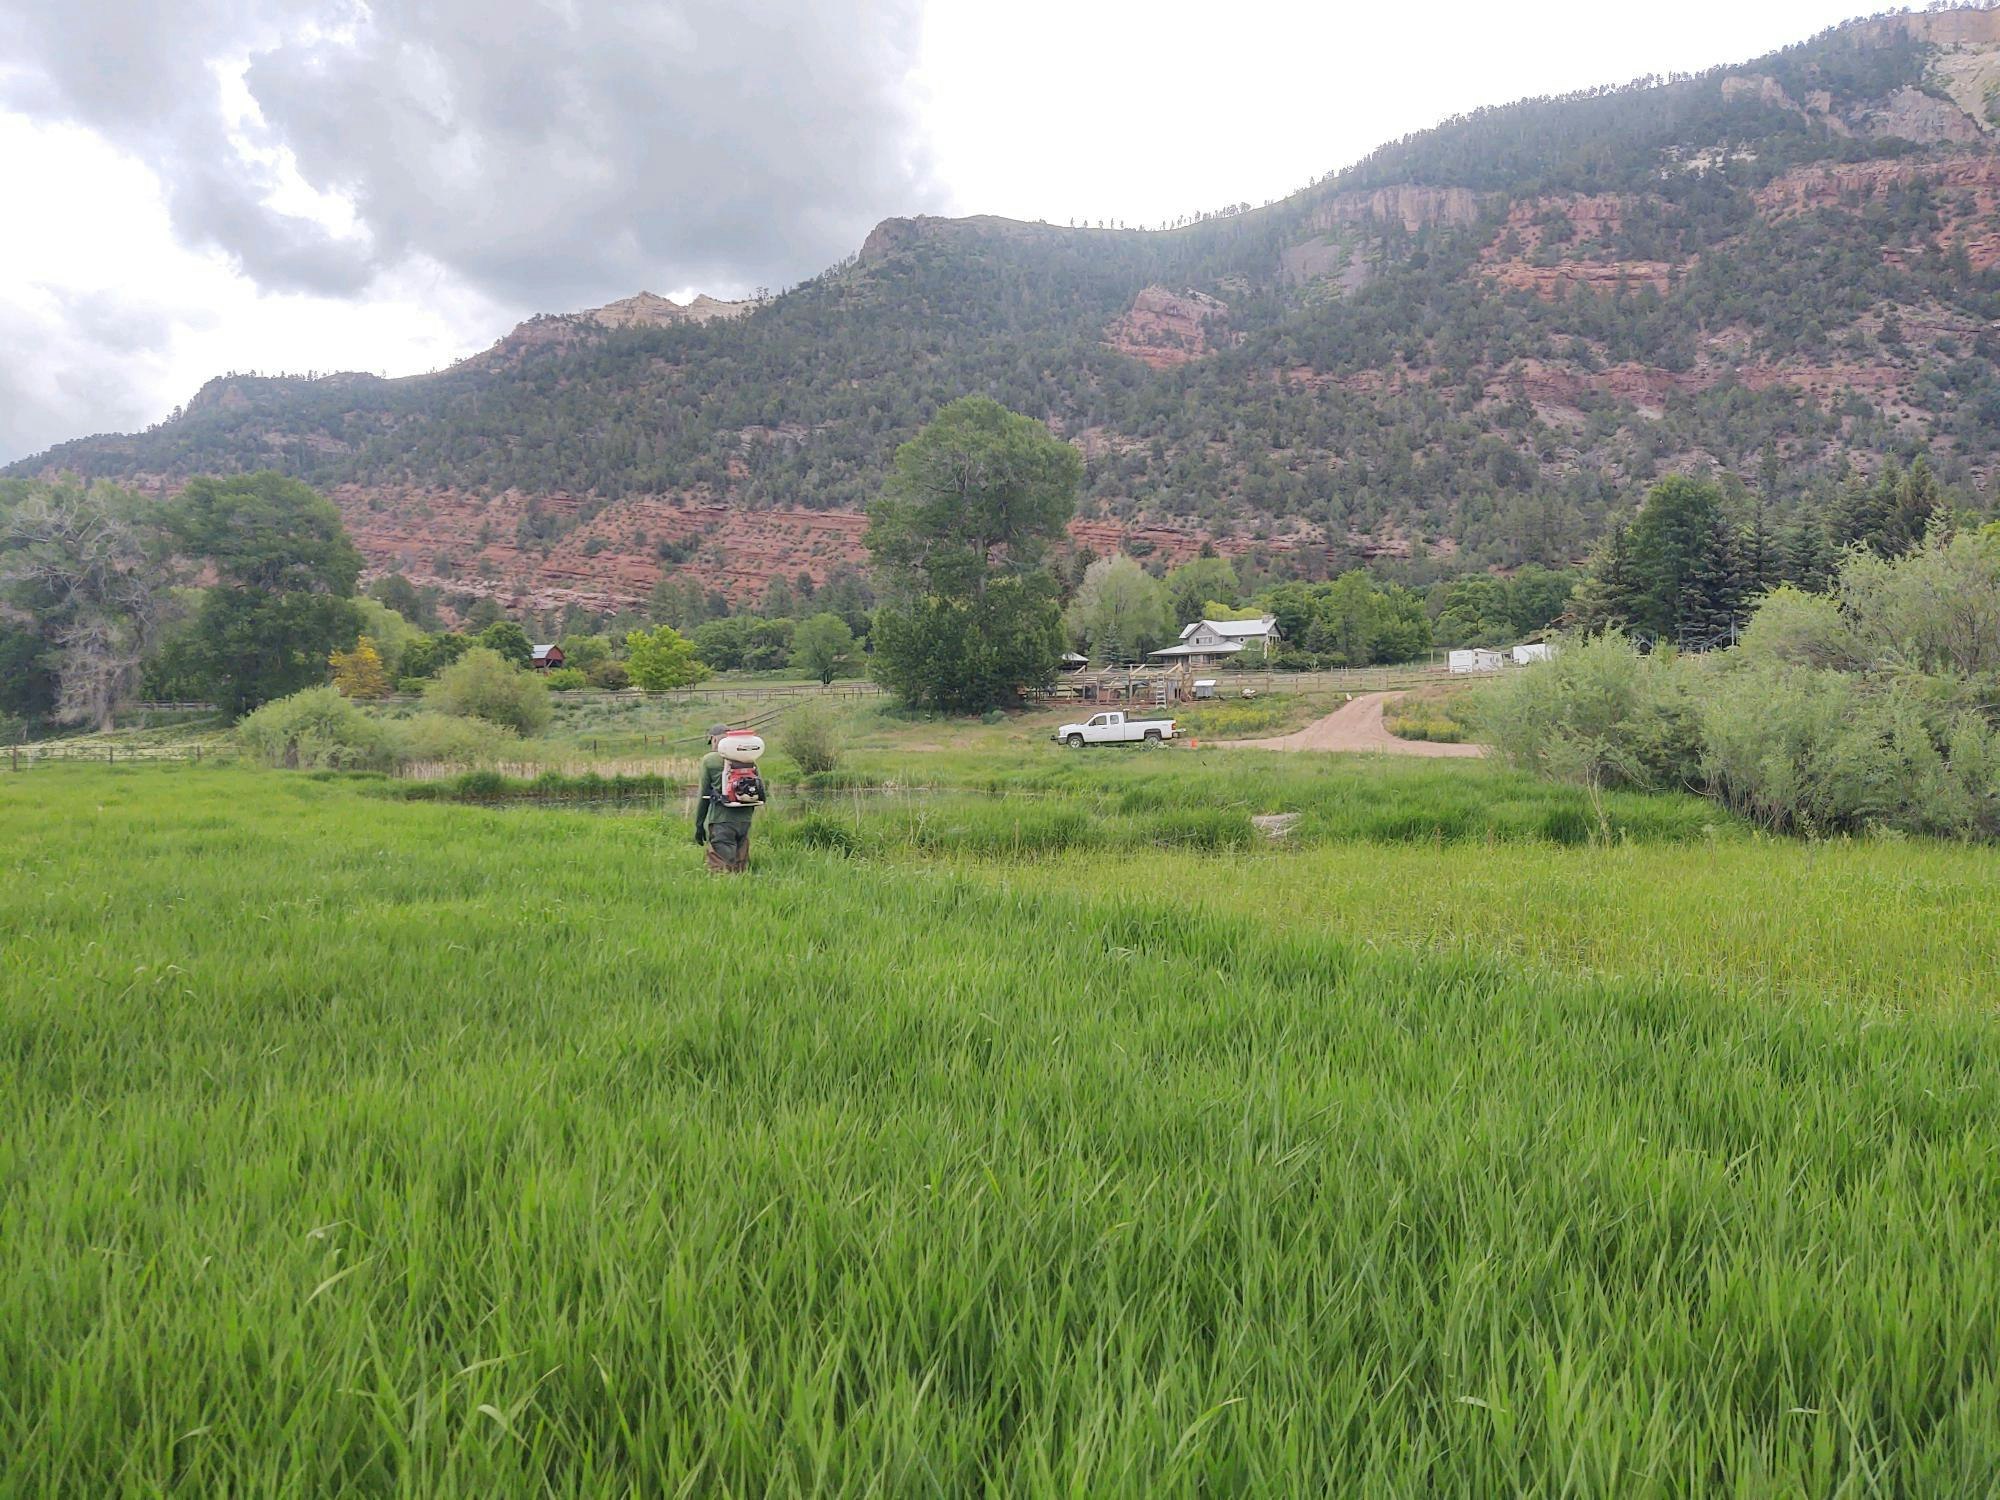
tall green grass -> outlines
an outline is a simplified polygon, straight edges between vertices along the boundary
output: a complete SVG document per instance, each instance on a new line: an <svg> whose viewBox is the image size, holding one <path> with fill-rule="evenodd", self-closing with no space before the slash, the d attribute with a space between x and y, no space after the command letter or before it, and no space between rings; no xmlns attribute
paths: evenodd
<svg viewBox="0 0 2000 1500"><path fill-rule="evenodd" d="M1399 1494L1986 1493L2000 1467L2000 1255L1990 1225L2000 1181L2000 1051L1989 1006L1882 1011L1657 976L1599 980L1507 955L1410 947L1300 890L1270 913L1205 907L1180 882L1381 857L1402 883L1478 863L1529 907L1570 862L1687 860L1684 846L1357 845L1299 855L1107 862L1124 880L1070 883L1067 863L857 861L789 837L766 841L751 879L707 879L681 827L568 813L393 802L337 780L189 769L37 771L0 787L0 1493L1372 1493ZM1991 867L1935 865L1926 919L1957 929L1992 918ZM1806 867L1797 845L1740 842L1746 908L1768 902ZM1893 880L1907 847L1857 846Z"/></svg>

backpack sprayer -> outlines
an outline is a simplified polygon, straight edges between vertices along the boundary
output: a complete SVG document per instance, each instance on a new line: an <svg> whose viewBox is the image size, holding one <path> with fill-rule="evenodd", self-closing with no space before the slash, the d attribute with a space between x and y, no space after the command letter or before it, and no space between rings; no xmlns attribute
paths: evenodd
<svg viewBox="0 0 2000 1500"><path fill-rule="evenodd" d="M749 731L733 730L716 740L716 749L724 761L720 792L721 805L729 807L760 807L767 799L767 788L755 767L765 748L761 737Z"/></svg>

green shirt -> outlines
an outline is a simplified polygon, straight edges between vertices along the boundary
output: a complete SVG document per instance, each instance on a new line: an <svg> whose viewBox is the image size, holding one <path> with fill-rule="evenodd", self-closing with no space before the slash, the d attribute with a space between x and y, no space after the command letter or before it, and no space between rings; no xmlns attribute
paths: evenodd
<svg viewBox="0 0 2000 1500"><path fill-rule="evenodd" d="M724 759L718 752L711 752L701 761L701 777L696 819L697 828L712 823L724 822L748 825L752 819L755 808L726 806L721 802Z"/></svg>

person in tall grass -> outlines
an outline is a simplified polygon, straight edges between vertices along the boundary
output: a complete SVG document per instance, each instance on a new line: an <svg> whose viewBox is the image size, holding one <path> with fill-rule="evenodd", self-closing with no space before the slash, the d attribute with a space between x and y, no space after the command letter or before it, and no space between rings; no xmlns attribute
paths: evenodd
<svg viewBox="0 0 2000 1500"><path fill-rule="evenodd" d="M729 725L714 724L708 734L710 750L701 763L700 789L695 811L694 842L706 848L708 870L719 873L741 873L747 870L751 827L755 806L733 804L724 797L724 781L727 762L719 749L722 739L732 733Z"/></svg>

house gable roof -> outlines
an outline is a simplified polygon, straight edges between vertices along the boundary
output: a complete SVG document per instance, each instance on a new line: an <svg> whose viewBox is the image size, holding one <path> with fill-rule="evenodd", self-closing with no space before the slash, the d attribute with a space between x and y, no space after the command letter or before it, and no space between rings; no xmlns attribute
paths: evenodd
<svg viewBox="0 0 2000 1500"><path fill-rule="evenodd" d="M1205 629L1225 639L1257 639L1275 634L1276 619L1272 615L1252 620L1217 621L1202 619L1185 626L1179 638L1185 641L1199 631Z"/></svg>

